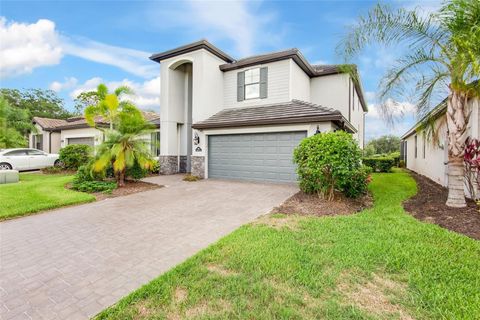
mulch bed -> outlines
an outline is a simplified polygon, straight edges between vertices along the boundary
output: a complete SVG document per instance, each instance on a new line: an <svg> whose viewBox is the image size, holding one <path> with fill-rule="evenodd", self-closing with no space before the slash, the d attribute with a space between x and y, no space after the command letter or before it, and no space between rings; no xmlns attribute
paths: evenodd
<svg viewBox="0 0 480 320"><path fill-rule="evenodd" d="M114 189L111 194L98 192L93 194L96 198L97 201L112 198L118 197L145 191L156 189L163 187L163 186L155 184L142 181L133 181L127 180L124 187Z"/></svg>
<svg viewBox="0 0 480 320"><path fill-rule="evenodd" d="M474 239L480 240L480 213L476 204L471 200L467 199L467 208L450 208L445 205L447 198L448 190L440 185L425 177L410 171L410 173L417 183L418 193L403 204L405 209L416 218L422 221L436 224L442 227L465 235Z"/></svg>
<svg viewBox="0 0 480 320"><path fill-rule="evenodd" d="M339 193L335 195L335 199L332 201L328 201L315 194L305 194L304 192L300 191L288 199L281 205L273 209L272 213L276 213L302 215L321 216L347 215L356 213L372 206L373 202L372 196L368 195L355 199L348 198Z"/></svg>

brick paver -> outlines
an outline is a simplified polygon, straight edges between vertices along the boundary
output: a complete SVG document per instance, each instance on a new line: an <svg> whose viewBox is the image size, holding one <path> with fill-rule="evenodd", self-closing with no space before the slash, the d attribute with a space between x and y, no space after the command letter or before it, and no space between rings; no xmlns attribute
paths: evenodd
<svg viewBox="0 0 480 320"><path fill-rule="evenodd" d="M0 223L0 319L85 319L91 317L129 293L240 226L267 212L297 191L294 185L263 184L213 180L207 180L190 183L181 181L180 176L163 176L148 179L167 187L132 195L53 211Z"/></svg>

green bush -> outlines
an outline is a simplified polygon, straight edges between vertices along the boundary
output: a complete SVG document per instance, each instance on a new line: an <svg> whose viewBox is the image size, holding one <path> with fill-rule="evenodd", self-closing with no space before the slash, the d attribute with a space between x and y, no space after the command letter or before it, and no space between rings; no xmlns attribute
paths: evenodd
<svg viewBox="0 0 480 320"><path fill-rule="evenodd" d="M153 164L153 165L150 171L152 173L159 173L160 171L160 165L159 161L155 161Z"/></svg>
<svg viewBox="0 0 480 320"><path fill-rule="evenodd" d="M294 151L294 161L297 165L297 172L299 177L301 190L307 193L318 193L326 197L327 199L332 200L336 189L349 197L357 197L366 192L368 180L368 169L361 167L361 150L350 134L342 131L336 132L318 134L304 139Z"/></svg>
<svg viewBox="0 0 480 320"><path fill-rule="evenodd" d="M392 168L395 164L395 159L390 157L371 157L367 158L363 158L363 164L372 168L374 172L390 172Z"/></svg>
<svg viewBox="0 0 480 320"><path fill-rule="evenodd" d="M80 183L82 182L91 181L100 181L104 179L105 179L106 172L97 172L93 171L93 159L86 164L79 167L76 174L74 178L74 181L76 181Z"/></svg>
<svg viewBox="0 0 480 320"><path fill-rule="evenodd" d="M406 166L406 164L404 160L399 160L399 164L398 167L403 168L407 167Z"/></svg>
<svg viewBox="0 0 480 320"><path fill-rule="evenodd" d="M91 158L92 154L92 148L87 145L68 145L61 149L59 153L59 159L65 168L70 169L78 169L80 166L89 162Z"/></svg>
<svg viewBox="0 0 480 320"><path fill-rule="evenodd" d="M146 177L148 173L148 170L144 168L141 167L137 161L135 161L133 166L126 169L125 176L130 178L134 180L139 180Z"/></svg>
<svg viewBox="0 0 480 320"><path fill-rule="evenodd" d="M78 182L74 181L71 188L78 191L91 193L98 192L111 193L113 190L117 188L117 186L115 182L105 181L88 181Z"/></svg>

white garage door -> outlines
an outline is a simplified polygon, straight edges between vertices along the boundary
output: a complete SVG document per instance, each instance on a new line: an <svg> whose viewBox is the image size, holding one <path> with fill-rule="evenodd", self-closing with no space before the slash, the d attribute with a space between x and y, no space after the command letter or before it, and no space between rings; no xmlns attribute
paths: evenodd
<svg viewBox="0 0 480 320"><path fill-rule="evenodd" d="M92 137L81 137L77 138L67 138L67 141L68 145L75 144L88 145L93 147L94 145L94 138Z"/></svg>
<svg viewBox="0 0 480 320"><path fill-rule="evenodd" d="M209 136L208 151L208 178L215 178L238 179L247 180L277 182L293 182L297 180L293 158L293 151L302 139L306 137L306 131L296 132L262 133L248 134L216 135Z"/></svg>

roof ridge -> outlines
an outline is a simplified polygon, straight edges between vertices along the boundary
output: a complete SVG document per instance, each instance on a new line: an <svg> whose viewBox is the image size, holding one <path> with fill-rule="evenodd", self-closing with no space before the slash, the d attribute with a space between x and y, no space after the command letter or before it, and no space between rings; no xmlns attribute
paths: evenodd
<svg viewBox="0 0 480 320"><path fill-rule="evenodd" d="M274 51L271 51L259 54L249 56L236 60L233 62L231 63L241 62L241 61L259 57L266 56L274 54L284 53L289 52L299 52L299 49L297 48L289 48L287 49L278 50Z"/></svg>

